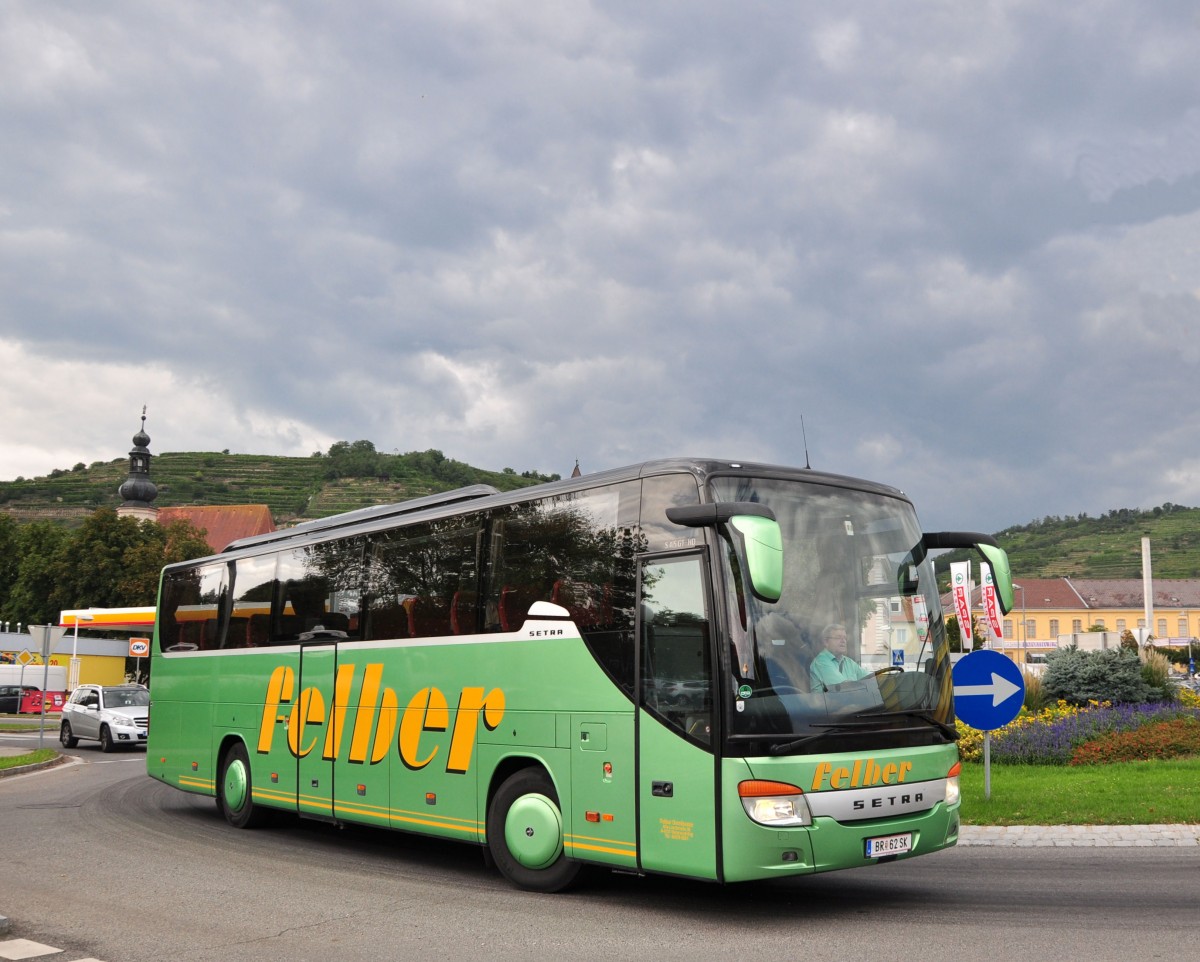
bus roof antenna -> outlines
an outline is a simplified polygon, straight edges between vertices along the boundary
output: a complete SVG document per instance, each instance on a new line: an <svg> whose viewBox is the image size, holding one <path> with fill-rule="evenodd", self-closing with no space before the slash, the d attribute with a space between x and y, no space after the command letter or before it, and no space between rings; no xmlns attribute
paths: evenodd
<svg viewBox="0 0 1200 962"><path fill-rule="evenodd" d="M802 434L804 448L806 461L805 468L811 470L811 468L807 446L806 434L803 414L799 417L801 418Z"/></svg>

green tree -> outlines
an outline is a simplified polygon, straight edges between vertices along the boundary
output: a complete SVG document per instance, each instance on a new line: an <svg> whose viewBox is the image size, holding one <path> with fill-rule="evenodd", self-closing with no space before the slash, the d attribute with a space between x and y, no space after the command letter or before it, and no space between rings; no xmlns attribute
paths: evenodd
<svg viewBox="0 0 1200 962"><path fill-rule="evenodd" d="M144 523L132 517L119 517L113 508L101 508L88 517L71 539L69 552L59 556L55 564L56 584L49 598L56 609L84 607L113 607L126 605L119 586L125 573L126 553L147 540L142 528Z"/></svg>
<svg viewBox="0 0 1200 962"><path fill-rule="evenodd" d="M962 650L962 635L956 615L945 615L945 628L947 640L951 651L957 652ZM986 632L978 620L973 620L971 645L970 650L978 650L986 646Z"/></svg>
<svg viewBox="0 0 1200 962"><path fill-rule="evenodd" d="M38 624L57 623L59 611L50 598L57 584L59 560L69 551L71 536L67 529L48 521L40 521L21 526L17 539L18 571L4 608L4 620L26 624Z"/></svg>
<svg viewBox="0 0 1200 962"><path fill-rule="evenodd" d="M19 526L9 514L0 514L0 614L7 611L8 601L19 572Z"/></svg>
<svg viewBox="0 0 1200 962"><path fill-rule="evenodd" d="M61 610L74 608L147 606L155 603L161 569L167 564L211 554L203 533L184 520L164 526L117 515L115 509L103 508L91 515L75 533L50 522L36 522L19 528L15 541L16 575L1 608L5 620L27 624L57 623ZM4 526L0 524L0 549L3 545Z"/></svg>
<svg viewBox="0 0 1200 962"><path fill-rule="evenodd" d="M120 598L119 606L143 606L155 604L161 570L166 565L209 555L212 550L201 531L186 520L178 520L165 526L152 523L143 523L141 527L142 542L127 549L123 557L123 573L116 587L116 597Z"/></svg>

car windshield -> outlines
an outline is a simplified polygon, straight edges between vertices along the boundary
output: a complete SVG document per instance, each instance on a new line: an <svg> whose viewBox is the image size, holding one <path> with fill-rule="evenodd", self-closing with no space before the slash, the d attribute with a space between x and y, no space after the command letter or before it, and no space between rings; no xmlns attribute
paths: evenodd
<svg viewBox="0 0 1200 962"><path fill-rule="evenodd" d="M109 690L104 693L104 704L106 708L137 707L145 707L149 705L149 691L138 689L129 690Z"/></svg>
<svg viewBox="0 0 1200 962"><path fill-rule="evenodd" d="M784 566L782 595L771 604L744 590L737 552L727 538L723 555L730 626L730 692L727 731L736 737L765 736L786 750L799 750L809 739L872 731L915 732L913 738L941 740L952 736L953 709L949 654L932 564L924 551L921 530L910 502L900 497L799 481L734 477L712 479L715 499L769 505L779 521L783 538Z"/></svg>

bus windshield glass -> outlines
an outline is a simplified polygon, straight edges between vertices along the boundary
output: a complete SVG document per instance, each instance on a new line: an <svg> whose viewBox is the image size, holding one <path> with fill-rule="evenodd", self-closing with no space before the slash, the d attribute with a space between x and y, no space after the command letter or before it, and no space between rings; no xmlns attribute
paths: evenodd
<svg viewBox="0 0 1200 962"><path fill-rule="evenodd" d="M772 509L781 527L783 544L783 588L778 602L766 602L745 588L738 549L727 531L722 545L726 606L730 619L730 675L727 733L735 739L765 738L792 751L820 738L856 738L891 730L892 738L911 743L940 743L954 738L951 668L934 573L912 505L905 499L879 493L801 481L720 476L711 481L715 501L758 502Z"/></svg>

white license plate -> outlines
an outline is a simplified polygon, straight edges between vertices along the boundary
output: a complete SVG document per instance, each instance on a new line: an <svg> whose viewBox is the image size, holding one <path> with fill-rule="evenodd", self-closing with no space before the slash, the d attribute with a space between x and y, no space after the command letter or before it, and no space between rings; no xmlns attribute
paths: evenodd
<svg viewBox="0 0 1200 962"><path fill-rule="evenodd" d="M900 834L866 839L865 855L869 858L877 858L885 856L907 853L911 851L912 843L912 833Z"/></svg>

